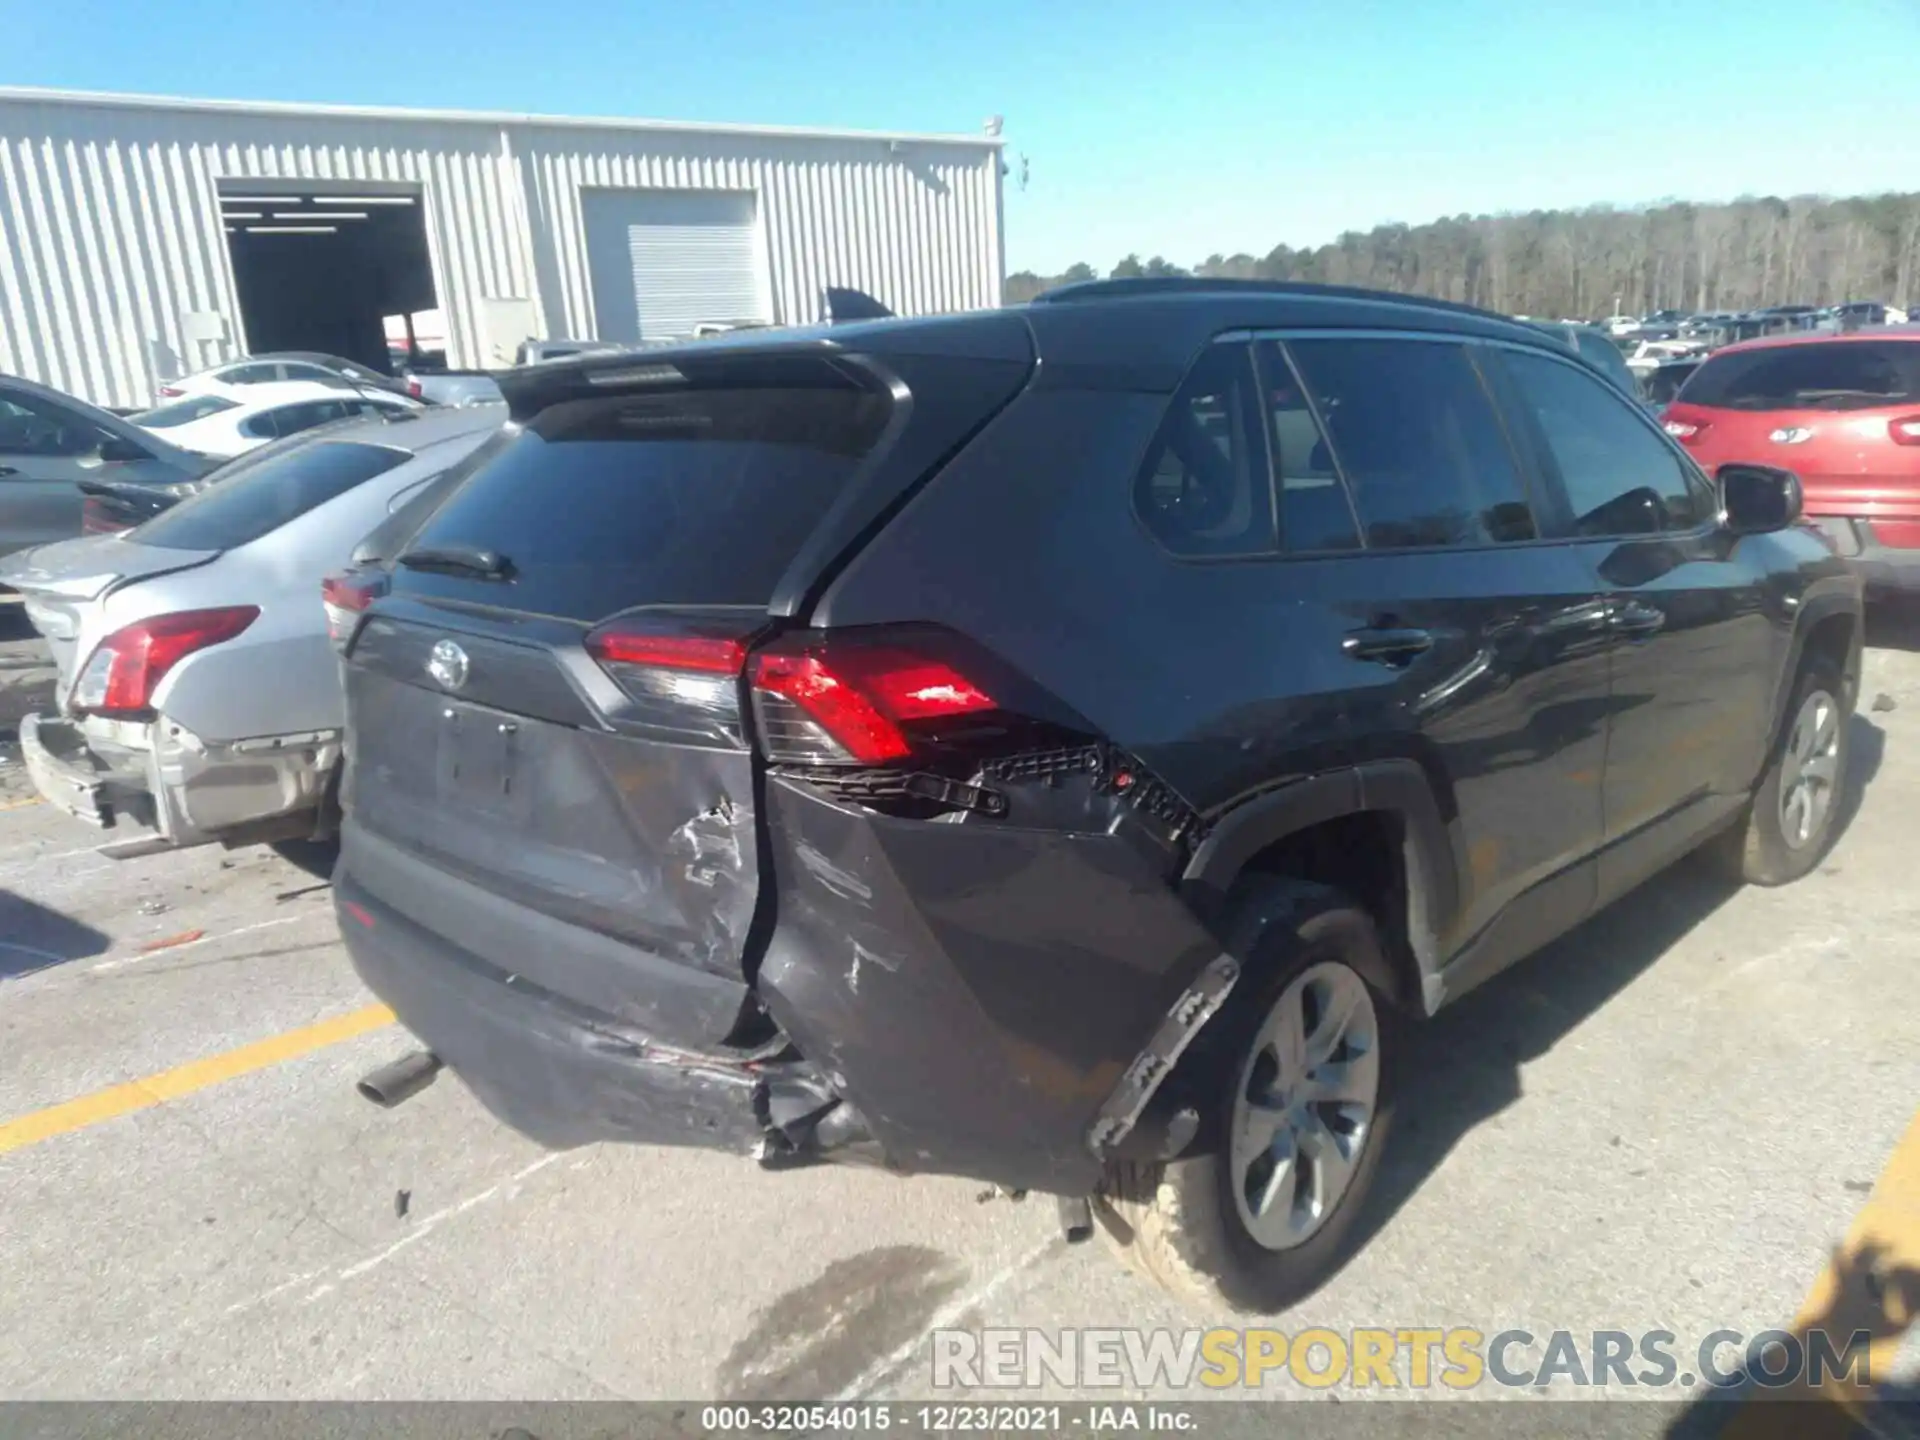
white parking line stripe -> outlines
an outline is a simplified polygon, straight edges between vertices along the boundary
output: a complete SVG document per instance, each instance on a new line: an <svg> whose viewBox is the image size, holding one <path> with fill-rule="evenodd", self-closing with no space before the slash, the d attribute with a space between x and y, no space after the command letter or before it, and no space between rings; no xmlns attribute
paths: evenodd
<svg viewBox="0 0 1920 1440"><path fill-rule="evenodd" d="M165 958L204 944L295 922L309 917L305 915L290 915L235 928L218 934L210 934L161 949L106 960L89 967L89 974L115 970L157 958Z"/></svg>
<svg viewBox="0 0 1920 1440"><path fill-rule="evenodd" d="M950 1327L971 1311L989 1302L1010 1282L1064 1243L1057 1234L1049 1234L1040 1242L978 1286L957 1296L936 1311L919 1333L878 1361L835 1397L831 1403L846 1403L865 1398L876 1387L907 1364L928 1341L933 1332Z"/></svg>

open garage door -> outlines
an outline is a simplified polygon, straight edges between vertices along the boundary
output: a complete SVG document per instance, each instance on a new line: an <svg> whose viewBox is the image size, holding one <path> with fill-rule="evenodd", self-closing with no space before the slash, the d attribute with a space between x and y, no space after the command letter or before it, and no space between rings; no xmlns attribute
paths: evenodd
<svg viewBox="0 0 1920 1440"><path fill-rule="evenodd" d="M344 357L381 372L391 370L385 316L431 311L437 304L418 187L372 182L222 180L217 186L249 353L311 351Z"/></svg>
<svg viewBox="0 0 1920 1440"><path fill-rule="evenodd" d="M743 325L771 322L754 192L587 189L582 197L589 266L599 334L590 338L631 344L653 343L691 336L701 324Z"/></svg>

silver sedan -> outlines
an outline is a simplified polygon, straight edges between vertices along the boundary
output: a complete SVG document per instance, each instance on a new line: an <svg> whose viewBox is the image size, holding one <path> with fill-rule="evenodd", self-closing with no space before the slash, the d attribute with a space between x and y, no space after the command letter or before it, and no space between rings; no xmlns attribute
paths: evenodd
<svg viewBox="0 0 1920 1440"><path fill-rule="evenodd" d="M217 840L227 844L323 838L331 831L333 785L341 754L344 700L319 585L327 572L346 564L362 538L432 508L504 423L504 406L415 413L400 419L351 421L310 432L226 468L210 485L134 530L46 545L0 560L0 583L23 592L30 621L50 645L57 665L56 714L26 716L19 736L29 771L43 798L80 819L125 835L102 849L117 857Z"/></svg>

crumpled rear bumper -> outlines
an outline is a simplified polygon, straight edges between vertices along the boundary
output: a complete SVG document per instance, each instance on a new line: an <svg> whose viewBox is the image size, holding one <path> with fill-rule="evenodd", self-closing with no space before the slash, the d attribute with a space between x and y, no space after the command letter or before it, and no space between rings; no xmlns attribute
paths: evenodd
<svg viewBox="0 0 1920 1440"><path fill-rule="evenodd" d="M23 719L20 732L23 758L35 787L48 804L103 830L127 826L146 831L157 845L184 847L213 841L294 838L311 833L341 755L339 733L332 731L210 744L163 716L151 722L86 721L32 714Z"/></svg>

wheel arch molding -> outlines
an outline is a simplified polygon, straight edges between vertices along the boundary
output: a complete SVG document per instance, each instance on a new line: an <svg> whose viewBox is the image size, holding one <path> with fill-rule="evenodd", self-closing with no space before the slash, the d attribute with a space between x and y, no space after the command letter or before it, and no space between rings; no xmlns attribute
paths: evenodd
<svg viewBox="0 0 1920 1440"><path fill-rule="evenodd" d="M1396 757L1310 775L1246 799L1217 817L1191 856L1180 880L1195 909L1207 917L1223 914L1235 884L1268 851L1315 828L1351 817L1378 815L1396 821L1400 840L1399 864L1404 913L1386 918L1401 922L1414 967L1415 995L1421 977L1438 971L1460 907L1457 838L1446 822L1427 774L1416 760Z"/></svg>

